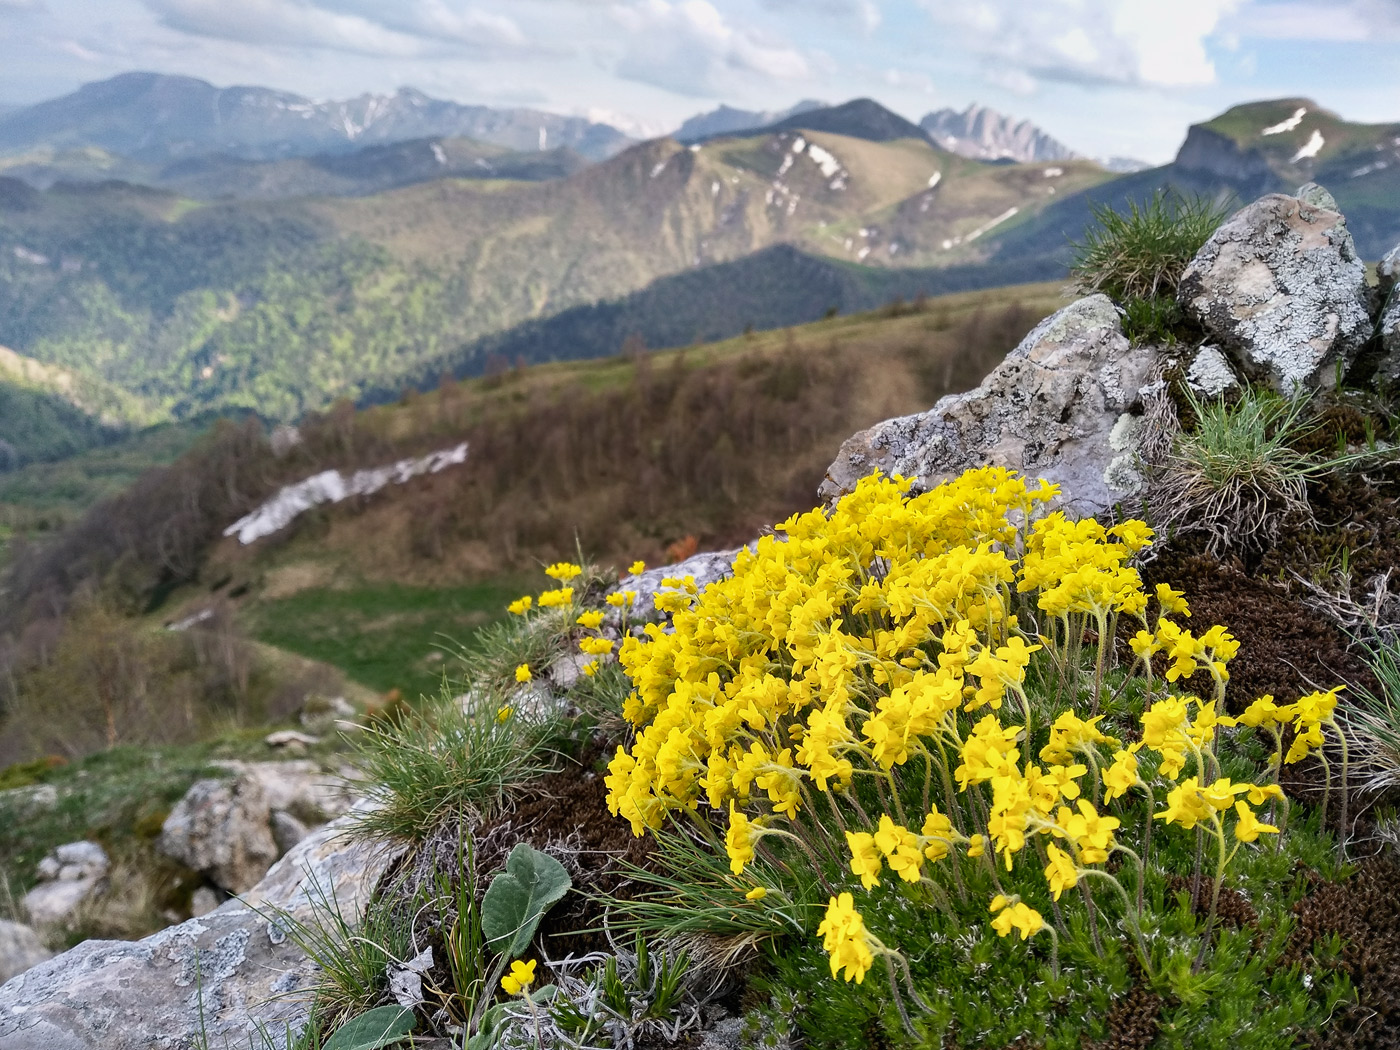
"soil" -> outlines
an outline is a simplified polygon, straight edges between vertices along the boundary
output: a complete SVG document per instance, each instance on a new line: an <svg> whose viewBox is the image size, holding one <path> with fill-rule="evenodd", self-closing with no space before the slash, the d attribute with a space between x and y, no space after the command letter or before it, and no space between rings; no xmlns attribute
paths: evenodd
<svg viewBox="0 0 1400 1050"><path fill-rule="evenodd" d="M629 882L622 865L645 866L651 849L649 837L634 838L628 824L608 811L603 775L587 761L539 780L531 786L529 797L507 814L476 829L478 871L492 874L503 866L509 851L523 841L557 858L569 872L574 889L546 915L540 926L539 942L551 960L609 949L608 937L600 932L580 932L600 929L606 914L595 896L619 893Z"/></svg>

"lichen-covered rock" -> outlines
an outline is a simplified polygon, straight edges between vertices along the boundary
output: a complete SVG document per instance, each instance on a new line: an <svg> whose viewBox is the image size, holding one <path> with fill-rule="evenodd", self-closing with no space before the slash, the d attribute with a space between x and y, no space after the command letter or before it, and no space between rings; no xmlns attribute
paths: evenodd
<svg viewBox="0 0 1400 1050"><path fill-rule="evenodd" d="M36 931L25 925L0 918L0 984L52 957L52 953L45 948Z"/></svg>
<svg viewBox="0 0 1400 1050"><path fill-rule="evenodd" d="M59 926L69 921L81 906L104 889L110 866L108 856L99 844L88 841L61 844L43 858L37 868L38 883L22 898L22 907L31 922L38 926Z"/></svg>
<svg viewBox="0 0 1400 1050"><path fill-rule="evenodd" d="M1007 467L1059 483L1077 510L1095 514L1134 494L1141 481L1129 447L1133 426L1119 421L1136 404L1158 356L1153 348L1131 346L1123 333L1116 308L1106 296L1099 294L1079 300L1041 322L974 391L945 397L927 412L882 422L846 440L818 493L828 501L853 490L857 481L876 470L916 478L920 488L929 488L970 468L988 464Z"/></svg>
<svg viewBox="0 0 1400 1050"><path fill-rule="evenodd" d="M1400 286L1392 290L1382 310L1378 326L1383 356L1377 366L1377 377L1393 385L1400 380Z"/></svg>
<svg viewBox="0 0 1400 1050"><path fill-rule="evenodd" d="M332 823L301 842L242 900L230 900L210 913L136 942L88 941L27 971L0 987L0 1046L7 1050L189 1050L200 1045L201 1029L209 1036L207 1046L265 1050L259 1026L272 1038L269 1047L285 1048L288 1027L297 1032L305 1024L310 1002L294 993L309 987L315 968L285 932L266 918L274 907L307 922L324 901L334 899L346 920L357 922L394 852L346 839L344 820Z"/></svg>
<svg viewBox="0 0 1400 1050"><path fill-rule="evenodd" d="M1400 282L1400 245L1396 245L1381 261L1378 266L1379 291L1382 296L1388 295Z"/></svg>
<svg viewBox="0 0 1400 1050"><path fill-rule="evenodd" d="M1186 380L1192 390L1208 397L1217 397L1226 391L1240 385L1228 358L1216 347L1207 345L1199 348L1186 371Z"/></svg>
<svg viewBox="0 0 1400 1050"><path fill-rule="evenodd" d="M164 823L157 847L165 854L210 878L216 885L233 893L242 893L256 884L292 842L293 821L303 834L307 828L319 826L349 809L350 797L344 786L310 762L223 763L232 775L229 779L199 780L176 805Z"/></svg>
<svg viewBox="0 0 1400 1050"><path fill-rule="evenodd" d="M1248 375L1267 381L1282 391L1291 391L1303 385L1328 386L1334 382L1337 361L1347 368L1371 332L1364 265L1357 255L1343 217L1337 211L1282 194L1270 194L1241 209L1214 233L1184 272L1177 295L1184 309L1210 332ZM1324 199L1314 191L1310 200Z"/></svg>

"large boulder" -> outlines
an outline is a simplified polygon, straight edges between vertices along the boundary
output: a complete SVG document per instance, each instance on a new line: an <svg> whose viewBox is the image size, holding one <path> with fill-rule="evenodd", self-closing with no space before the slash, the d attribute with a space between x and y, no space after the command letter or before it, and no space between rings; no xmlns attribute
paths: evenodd
<svg viewBox="0 0 1400 1050"><path fill-rule="evenodd" d="M315 967L279 924L268 920L274 908L309 923L326 901L334 900L341 914L353 927L360 919L377 883L397 852L348 839L346 817L303 839L243 900L230 900L214 911L136 942L88 941L27 971L0 987L0 1046L8 1050L187 1050L201 1045L201 1032L207 1034L207 1046L265 1050L263 1031L272 1039L267 1048L289 1046L285 1033L304 1028L310 1005L302 992L314 981Z"/></svg>
<svg viewBox="0 0 1400 1050"><path fill-rule="evenodd" d="M1340 212L1318 205L1331 199L1318 187L1304 187L1306 200L1282 194L1268 194L1237 212L1212 235L1184 272L1177 297L1188 314L1202 324L1247 374L1288 393L1303 385L1328 387L1334 383L1337 363L1347 368L1372 331L1365 271Z"/></svg>
<svg viewBox="0 0 1400 1050"><path fill-rule="evenodd" d="M38 882L22 899L21 904L30 921L37 926L62 926L69 922L81 906L104 890L110 867L109 859L100 845L88 840L60 845L43 858L37 869Z"/></svg>
<svg viewBox="0 0 1400 1050"><path fill-rule="evenodd" d="M851 491L860 479L876 470L916 478L918 487L927 489L974 467L994 464L1059 483L1077 510L1097 513L1138 492L1143 482L1135 467L1131 445L1133 408L1156 363L1157 352L1149 347L1133 347L1123 333L1117 309L1107 297L1098 293L1071 304L1040 323L974 391L945 397L927 412L889 420L854 435L843 444L818 493L828 501Z"/></svg>
<svg viewBox="0 0 1400 1050"><path fill-rule="evenodd" d="M0 984L52 957L52 953L43 944L35 930L23 924L0 919Z"/></svg>
<svg viewBox="0 0 1400 1050"><path fill-rule="evenodd" d="M348 810L351 800L342 782L310 762L229 763L224 763L232 776L197 781L176 805L165 822L156 846L166 855L203 874L221 888L232 893L243 893L256 884L283 853L303 834Z"/></svg>

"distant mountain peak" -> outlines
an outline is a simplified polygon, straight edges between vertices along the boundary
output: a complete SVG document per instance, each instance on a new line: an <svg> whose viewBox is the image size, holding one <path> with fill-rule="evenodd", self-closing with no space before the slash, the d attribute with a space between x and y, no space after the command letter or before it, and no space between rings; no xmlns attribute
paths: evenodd
<svg viewBox="0 0 1400 1050"><path fill-rule="evenodd" d="M682 143L688 144L721 135L731 134L763 128L802 113L827 108L827 103L814 100L803 100L788 109L779 111L750 111L722 104L714 110L688 118L671 136Z"/></svg>
<svg viewBox="0 0 1400 1050"><path fill-rule="evenodd" d="M927 114L919 124L937 144L951 152L975 159L993 161L1007 159L1025 163L1075 159L1079 155L1028 120L1019 120L974 103L961 112L946 108Z"/></svg>

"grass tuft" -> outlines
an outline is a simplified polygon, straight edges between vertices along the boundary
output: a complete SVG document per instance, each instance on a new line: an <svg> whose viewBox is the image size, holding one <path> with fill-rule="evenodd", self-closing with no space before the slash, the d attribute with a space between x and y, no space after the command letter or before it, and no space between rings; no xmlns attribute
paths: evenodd
<svg viewBox="0 0 1400 1050"><path fill-rule="evenodd" d="M1072 273L1083 292L1103 292L1120 303L1174 296L1186 266L1228 215L1229 205L1201 196L1186 198L1158 190L1144 204L1129 199L1127 211L1119 211L1107 204L1090 203L1095 225L1089 228L1083 241L1076 243Z"/></svg>

